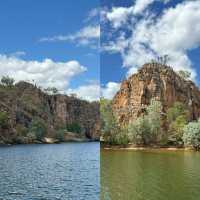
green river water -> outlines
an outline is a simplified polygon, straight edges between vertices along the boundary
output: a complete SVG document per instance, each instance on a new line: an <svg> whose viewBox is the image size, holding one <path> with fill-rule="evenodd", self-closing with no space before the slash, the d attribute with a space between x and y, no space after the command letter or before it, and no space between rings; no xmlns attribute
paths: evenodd
<svg viewBox="0 0 200 200"><path fill-rule="evenodd" d="M200 152L176 151L165 151L161 150L143 151L139 151L101 150L100 158L101 170L101 200L200 200Z"/></svg>

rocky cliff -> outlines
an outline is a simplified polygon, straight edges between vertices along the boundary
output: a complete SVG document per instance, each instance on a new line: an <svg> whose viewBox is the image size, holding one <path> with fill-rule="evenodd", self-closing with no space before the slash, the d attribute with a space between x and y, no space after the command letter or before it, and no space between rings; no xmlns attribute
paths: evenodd
<svg viewBox="0 0 200 200"><path fill-rule="evenodd" d="M56 130L60 127L66 126L68 124L76 123L80 125L82 134L85 138L93 139L97 140L99 137L99 106L97 102L89 102L70 96L58 94L56 95L49 95L45 93L40 89L33 85L29 83L24 82L20 82L15 85L11 87L7 87L0 85L0 112L4 112L8 114L9 128L8 126L6 130L0 129L0 141L3 138L7 138L11 140L16 136L17 132L17 127L23 127L28 128L31 122L34 118L38 118L43 120L47 127L47 136L53 136Z"/></svg>
<svg viewBox="0 0 200 200"><path fill-rule="evenodd" d="M197 86L190 80L186 80L178 75L171 67L159 64L153 63L155 64L146 64L138 70L138 72L126 80L122 82L120 89L113 99L113 109L116 114L118 119L121 124L125 124L141 115L145 110L146 107L150 102L152 98L161 101L163 108L163 113L165 113L167 109L173 105L176 101L181 102L186 106L189 111L191 120L197 119L200 115L200 92Z"/></svg>

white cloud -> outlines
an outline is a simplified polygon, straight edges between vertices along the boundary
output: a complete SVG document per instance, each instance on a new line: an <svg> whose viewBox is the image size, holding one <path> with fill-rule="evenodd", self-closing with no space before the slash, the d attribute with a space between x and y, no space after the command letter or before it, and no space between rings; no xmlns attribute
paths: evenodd
<svg viewBox="0 0 200 200"><path fill-rule="evenodd" d="M106 87L102 87L101 90L101 96L107 99L112 99L116 93L120 88L120 84L115 82L109 82L104 86Z"/></svg>
<svg viewBox="0 0 200 200"><path fill-rule="evenodd" d="M40 39L40 42L57 42L68 41L76 43L78 45L84 46L88 45L93 48L95 48L98 46L100 35L100 25L90 25L88 26L87 26L77 32L73 34L67 35L61 35L50 37L45 37Z"/></svg>
<svg viewBox="0 0 200 200"><path fill-rule="evenodd" d="M185 1L179 4L175 7L169 8L164 10L160 17L156 17L153 13L146 15L132 25L131 32L131 36L127 38L122 36L122 33L116 40L112 41L107 44L105 49L112 52L117 51L121 53L123 60L123 65L130 68L128 74L135 72L138 67L151 60L156 58L157 56L161 56L165 54L168 54L170 58L169 64L173 66L175 70L186 69L192 72L192 77L194 80L196 73L192 67L192 63L190 59L187 54L189 50L195 49L200 46L200 1L191 0L193 1ZM168 1L163 2L167 3Z"/></svg>
<svg viewBox="0 0 200 200"><path fill-rule="evenodd" d="M114 28L118 28L125 24L127 25L127 21L130 16L132 17L132 21L135 21L134 18L135 17L138 15L145 15L145 13L144 11L152 4L157 1L160 1L165 4L169 2L171 0L136 0L134 4L132 6L128 7L113 7L110 11L105 14L105 10L104 13L104 15L106 15L107 20L111 22L113 27Z"/></svg>
<svg viewBox="0 0 200 200"><path fill-rule="evenodd" d="M119 27L126 22L129 15L132 12L133 8L134 7L125 8L127 7L113 7L111 12L108 12L106 16L108 20L112 23L114 28L118 28Z"/></svg>
<svg viewBox="0 0 200 200"><path fill-rule="evenodd" d="M26 55L26 52L22 51L19 51L15 52L9 55L11 57L21 57Z"/></svg>
<svg viewBox="0 0 200 200"><path fill-rule="evenodd" d="M90 21L94 19L97 20L95 18L100 16L100 9L98 8L93 8L93 9L89 11L87 18L86 17L85 22L86 22Z"/></svg>
<svg viewBox="0 0 200 200"><path fill-rule="evenodd" d="M133 13L136 14L140 14L151 4L156 0L136 0L135 4L133 8Z"/></svg>
<svg viewBox="0 0 200 200"><path fill-rule="evenodd" d="M67 92L69 95L71 94L75 94L78 96L76 97L82 98L89 101L95 101L99 100L100 94L100 87L98 83L90 83L90 84L79 86L78 88L72 89L68 89Z"/></svg>
<svg viewBox="0 0 200 200"><path fill-rule="evenodd" d="M51 87L55 87L59 89L61 91L66 91L69 84L70 80L81 73L86 72L87 68L83 66L78 62L74 60L73 61L63 62L54 62L53 60L49 59L44 59L44 60L40 62L35 60L29 61L16 57L10 57L6 55L1 55L0 53L0 77L7 75L14 78L17 82L21 80L27 81L31 81L34 80L34 82L38 85L43 87L44 88Z"/></svg>

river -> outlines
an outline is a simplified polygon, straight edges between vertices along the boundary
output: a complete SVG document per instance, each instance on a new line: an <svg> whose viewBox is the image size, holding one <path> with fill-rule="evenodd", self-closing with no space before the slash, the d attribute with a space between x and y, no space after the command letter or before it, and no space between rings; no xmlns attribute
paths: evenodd
<svg viewBox="0 0 200 200"><path fill-rule="evenodd" d="M200 152L175 151L177 152L159 150L145 151L138 151L114 150L116 151L108 150L101 150L100 161L101 159L101 200L200 200Z"/></svg>
<svg viewBox="0 0 200 200"><path fill-rule="evenodd" d="M44 144L22 145L16 145L8 147L0 147L0 200L87 200L99 200L99 143L92 142L90 143L74 143L56 144L48 145Z"/></svg>

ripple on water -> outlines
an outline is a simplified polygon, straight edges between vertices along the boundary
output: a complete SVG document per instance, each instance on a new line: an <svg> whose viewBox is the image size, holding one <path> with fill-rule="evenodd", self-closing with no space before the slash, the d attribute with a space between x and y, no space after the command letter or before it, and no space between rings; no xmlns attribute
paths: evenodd
<svg viewBox="0 0 200 200"><path fill-rule="evenodd" d="M82 200L99 200L99 143L70 143L68 144L40 145L23 145L0 148L0 200L55 200Z"/></svg>
<svg viewBox="0 0 200 200"><path fill-rule="evenodd" d="M101 200L175 200L173 199L182 200L200 200L200 172L199 168L200 164L200 153L190 152L161 152L157 151L153 152L144 151L109 151L101 150Z"/></svg>

